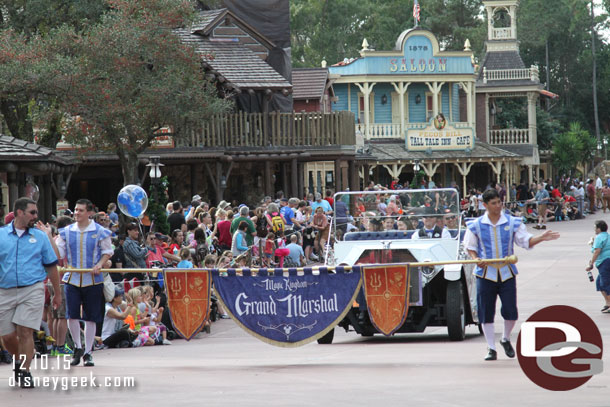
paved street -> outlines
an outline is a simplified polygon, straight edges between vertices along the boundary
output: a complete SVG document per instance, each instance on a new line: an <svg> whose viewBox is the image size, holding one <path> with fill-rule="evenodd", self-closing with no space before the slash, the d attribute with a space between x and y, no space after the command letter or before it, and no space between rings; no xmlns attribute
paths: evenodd
<svg viewBox="0 0 610 407"><path fill-rule="evenodd" d="M94 353L95 369L79 367L66 371L35 372L35 376L88 376L93 371L99 382L103 376L134 376L136 388L117 388L73 389L68 392L41 388L29 391L8 388L9 365L0 365L0 398L5 406L103 405L107 406L138 405L194 405L219 406L368 405L459 406L610 406L610 340L610 315L601 315L602 298L586 278L584 267L590 256L587 241L594 234L593 221L604 216L600 213L583 220L550 225L563 235L558 241L543 244L529 252L518 249L520 323L540 308L556 304L574 305L592 317L606 338L605 371L580 388L569 392L556 393L544 390L529 381L522 372L516 359L508 360L501 351L497 362L483 362L486 346L476 327L470 327L465 342L449 342L444 328L430 329L424 334L402 335L395 337L362 338L351 332L337 331L333 345L310 344L300 348L284 349L265 344L249 336L230 320L222 320L213 324L211 335L201 334L189 343L177 339L172 346L131 349L106 350ZM496 334L500 336L502 327L500 318L496 323ZM516 343L517 327L512 338Z"/></svg>

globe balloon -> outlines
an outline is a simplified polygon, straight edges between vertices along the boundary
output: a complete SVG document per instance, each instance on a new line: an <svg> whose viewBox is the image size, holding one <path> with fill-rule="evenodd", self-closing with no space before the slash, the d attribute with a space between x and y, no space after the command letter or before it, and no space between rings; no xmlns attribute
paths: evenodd
<svg viewBox="0 0 610 407"><path fill-rule="evenodd" d="M148 204L148 198L145 190L137 185L127 185L120 190L117 198L118 206L121 212L127 216L136 218L141 216L146 211Z"/></svg>

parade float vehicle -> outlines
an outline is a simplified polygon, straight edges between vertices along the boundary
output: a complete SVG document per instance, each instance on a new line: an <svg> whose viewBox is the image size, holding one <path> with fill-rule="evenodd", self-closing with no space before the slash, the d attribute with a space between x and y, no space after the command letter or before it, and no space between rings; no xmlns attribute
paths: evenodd
<svg viewBox="0 0 610 407"><path fill-rule="evenodd" d="M332 224L333 250L328 250L325 262L329 265L402 265L409 264L406 272L408 276L404 299L392 299L393 303L373 310L376 314L394 312L402 306L403 315L397 317L399 322L390 332L384 332L371 316L371 303L374 299L369 293L379 285L386 284L384 294L387 300L393 292L392 285L397 282L390 278L386 281L368 281L368 293L364 290L367 284L363 273L363 286L353 307L338 325L347 331L352 330L363 336L371 336L377 333L390 334L416 332L422 332L428 327L446 326L450 340L460 341L465 339L465 327L470 324L478 324L476 309L476 286L472 272L474 265L458 263L469 258L461 244L465 233L458 193L455 189L420 189L416 190L383 190L339 193L334 196L336 206L338 201L345 203L342 209L347 209L347 216L337 209ZM332 343L334 330L318 340L319 343ZM423 228L433 229L431 233L419 232ZM380 320L387 316L380 314Z"/></svg>

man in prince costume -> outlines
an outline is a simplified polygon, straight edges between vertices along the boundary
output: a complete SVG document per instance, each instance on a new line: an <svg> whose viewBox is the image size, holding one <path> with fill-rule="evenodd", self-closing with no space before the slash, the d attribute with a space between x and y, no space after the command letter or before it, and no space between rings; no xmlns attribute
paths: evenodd
<svg viewBox="0 0 610 407"><path fill-rule="evenodd" d="M541 235L534 237L529 233L520 218L511 216L503 212L503 204L496 189L488 189L483 195L483 201L486 211L482 216L467 223L467 229L463 243L471 258L476 260L504 258L514 253L514 244L526 249L531 249L540 242L554 240L559 238L559 233L548 230ZM517 269L515 265L504 262L496 263L478 263L474 272L476 278L477 294L477 310L479 321L488 345L488 351L485 361L496 360L497 356L495 344L494 321L496 305L496 299L499 295L502 304L501 313L504 319L504 329L501 343L507 356L511 359L516 355L510 341L510 334L516 323L518 317L517 304L516 281Z"/></svg>
<svg viewBox="0 0 610 407"><path fill-rule="evenodd" d="M84 273L67 271L62 278L64 285L66 301L66 317L68 321L68 326L75 345L74 353L71 365L75 366L79 364L82 356L85 366L94 366L91 354L93 348L96 324L103 321L103 276L100 270L113 253L111 241L111 232L90 219L93 209L93 204L88 199L79 199L76 203L74 213L75 223L59 230L59 236L56 242L61 258L66 258L68 268L87 268L93 271ZM81 341L79 320L83 320L85 324L85 347L83 348ZM81 317L81 305L83 312Z"/></svg>

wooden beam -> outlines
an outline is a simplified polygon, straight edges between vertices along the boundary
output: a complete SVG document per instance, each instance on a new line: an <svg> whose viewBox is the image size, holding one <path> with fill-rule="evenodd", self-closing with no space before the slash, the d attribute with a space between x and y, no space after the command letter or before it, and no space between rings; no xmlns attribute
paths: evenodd
<svg viewBox="0 0 610 407"><path fill-rule="evenodd" d="M291 197L297 197L299 196L298 187L298 166L297 159L293 158L291 161Z"/></svg>
<svg viewBox="0 0 610 407"><path fill-rule="evenodd" d="M221 184L222 170L222 164L220 161L216 161L216 168L215 172L216 184L218 187L216 190L216 202L217 204L221 201L223 200L223 195L224 189Z"/></svg>
<svg viewBox="0 0 610 407"><path fill-rule="evenodd" d="M339 192L343 190L342 185L341 162L342 161L338 159L334 161L334 170L335 188L335 192Z"/></svg>
<svg viewBox="0 0 610 407"><path fill-rule="evenodd" d="M264 166L264 192L266 196L272 196L274 191L273 190L272 181L271 166L271 162L268 160L266 160Z"/></svg>
<svg viewBox="0 0 610 407"><path fill-rule="evenodd" d="M348 160L348 165L349 183L350 191L356 191L360 190L359 186L359 182L358 173L355 162L355 160Z"/></svg>
<svg viewBox="0 0 610 407"><path fill-rule="evenodd" d="M296 196L300 199L302 199L304 195L305 185L304 172L304 163L299 162L297 165L298 171L297 177L298 181L297 195Z"/></svg>
<svg viewBox="0 0 610 407"><path fill-rule="evenodd" d="M217 190L218 186L217 188L216 180L213 175L212 171L208 163L207 162L203 162L204 166L212 184L214 190Z"/></svg>
<svg viewBox="0 0 610 407"><path fill-rule="evenodd" d="M280 163L280 165L282 176L282 189L284 193L284 195L286 198L289 194L289 188L288 171L288 167L287 163Z"/></svg>

